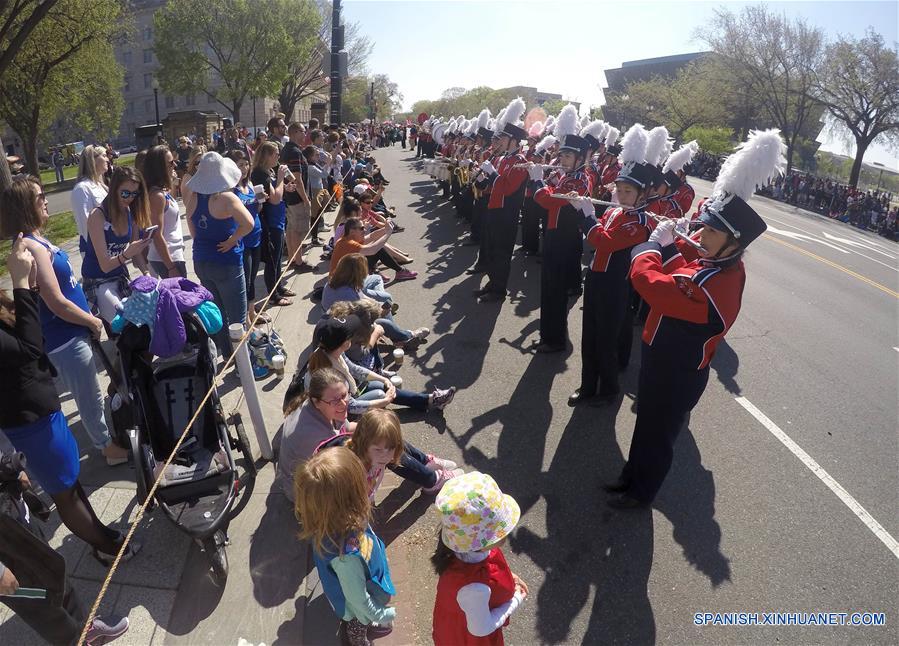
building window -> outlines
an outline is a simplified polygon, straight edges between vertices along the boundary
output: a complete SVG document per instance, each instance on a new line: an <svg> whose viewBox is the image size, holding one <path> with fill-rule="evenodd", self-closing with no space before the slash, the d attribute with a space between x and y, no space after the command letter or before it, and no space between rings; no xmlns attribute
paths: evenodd
<svg viewBox="0 0 899 646"><path fill-rule="evenodd" d="M185 98L185 104L188 106L193 106L195 103L195 99L194 95L187 95Z"/></svg>
<svg viewBox="0 0 899 646"><path fill-rule="evenodd" d="M150 73L145 73L143 77L144 84L144 88L150 88L152 87L153 75Z"/></svg>
<svg viewBox="0 0 899 646"><path fill-rule="evenodd" d="M132 62L132 52L130 51L125 51L122 56L123 64L126 66L130 66Z"/></svg>
<svg viewBox="0 0 899 646"><path fill-rule="evenodd" d="M152 63L153 59L153 53L152 49L144 49L143 52L143 62L146 63Z"/></svg>
<svg viewBox="0 0 899 646"><path fill-rule="evenodd" d="M166 96L165 99L165 107L170 109L175 107L175 101L174 97L170 96Z"/></svg>
<svg viewBox="0 0 899 646"><path fill-rule="evenodd" d="M153 100L151 99L145 99L144 104L144 112L149 113L153 112Z"/></svg>
<svg viewBox="0 0 899 646"><path fill-rule="evenodd" d="M144 40L152 40L153 38L153 28L150 26L148 26L144 28L143 34Z"/></svg>
<svg viewBox="0 0 899 646"><path fill-rule="evenodd" d="M134 102L132 101L128 101L130 102L127 102L125 113L130 116L134 114Z"/></svg>
<svg viewBox="0 0 899 646"><path fill-rule="evenodd" d="M124 79L124 91L126 92L130 91L130 85L131 77L129 76L125 76Z"/></svg>

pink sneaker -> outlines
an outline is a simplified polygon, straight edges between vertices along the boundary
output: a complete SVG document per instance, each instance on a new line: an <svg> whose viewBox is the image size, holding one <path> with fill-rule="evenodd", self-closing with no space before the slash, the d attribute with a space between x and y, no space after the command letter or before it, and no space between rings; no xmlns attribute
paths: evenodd
<svg viewBox="0 0 899 646"><path fill-rule="evenodd" d="M394 283L396 282L416 279L418 275L417 272L406 270L402 270L397 272L394 279Z"/></svg>
<svg viewBox="0 0 899 646"><path fill-rule="evenodd" d="M440 492L445 483L454 478L463 475L464 471L461 469L457 469L447 470L442 470L436 471L437 479L434 485L429 488L422 488L423 493L434 495Z"/></svg>
<svg viewBox="0 0 899 646"><path fill-rule="evenodd" d="M440 458L432 454L427 454L427 462L425 466L430 470L436 472L442 470L452 470L457 468L459 466L454 461Z"/></svg>

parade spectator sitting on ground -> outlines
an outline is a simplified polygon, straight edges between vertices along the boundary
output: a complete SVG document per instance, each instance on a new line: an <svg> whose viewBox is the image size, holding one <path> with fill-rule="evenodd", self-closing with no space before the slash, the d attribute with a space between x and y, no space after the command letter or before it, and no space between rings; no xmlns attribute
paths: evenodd
<svg viewBox="0 0 899 646"><path fill-rule="evenodd" d="M6 239L16 238L21 232L25 237L25 243L35 262L35 281L40 294L39 312L44 343L44 349L57 373L62 390L72 394L84 427L95 448L100 451L110 467L127 462L127 450L112 442L105 419L104 403L89 339L91 335L99 340L103 329L103 321L92 315L82 288L74 275L66 253L44 237L41 231L49 219L46 197L38 179L32 176L22 176L15 179L2 195L3 210L0 214L0 235Z"/></svg>
<svg viewBox="0 0 899 646"><path fill-rule="evenodd" d="M383 361L378 349L378 344L382 337L397 337L405 340L392 341L394 348L401 348L412 351L425 341L430 333L429 328L420 328L414 332L400 328L392 319L385 318L383 308L379 303L367 298L354 301L339 301L333 304L323 321L329 318L345 319L349 315L356 315L362 322L362 327L353 335L352 344L345 354L354 363L377 373L384 377L392 377L397 373L385 369ZM385 329L391 329L390 335L386 333ZM317 336L314 336L313 343L317 343Z"/></svg>
<svg viewBox="0 0 899 646"><path fill-rule="evenodd" d="M121 547L124 536L100 522L79 480L80 454L77 443L60 408L59 398L54 384L52 364L45 353L38 307L38 294L30 289L29 278L33 268L34 259L19 232L7 262L13 282L13 301L4 292L0 292L0 365L5 366L0 376L0 386L4 395L0 400L0 428L15 448L25 454L29 471L53 500L62 521L69 530L92 547L94 556L107 566ZM132 541L124 557L128 561L140 548L140 544Z"/></svg>
<svg viewBox="0 0 899 646"><path fill-rule="evenodd" d="M102 146L89 145L84 148L81 154L77 181L71 192L70 199L74 218L79 235L79 250L82 255L87 251L87 220L91 212L101 204L108 194L108 185L104 177L109 165L105 150Z"/></svg>
<svg viewBox="0 0 899 646"><path fill-rule="evenodd" d="M122 307L122 301L130 295L128 262L132 260L142 273L148 273L148 267L143 255L153 240L142 233L150 225L149 205L142 175L132 167L115 168L110 185L110 193L100 206L92 211L88 219L88 246L82 266L82 285L89 304L98 312L103 320L110 323Z"/></svg>
<svg viewBox="0 0 899 646"><path fill-rule="evenodd" d="M152 234L152 244L149 249L148 258L151 266L156 274L161 278L186 277L187 273L184 251L184 243L180 217L180 209L172 193L177 176L175 170L176 162L171 152L165 146L154 146L147 153L142 167L142 171L149 194L150 224L160 227ZM189 163L190 148L186 150L184 171ZM179 146L179 164L183 146Z"/></svg>
<svg viewBox="0 0 899 646"><path fill-rule="evenodd" d="M350 254L341 260L334 275L325 287L322 300L322 308L333 313L334 307L339 303L371 302L376 310L371 322L382 327L387 337L398 347L402 347L414 340L420 342L427 338L430 332L429 328L423 327L413 330L402 328L394 319L393 315L398 309L387 291L383 291L383 283L380 281L381 289L375 284L375 291L387 296L387 300L376 299L370 296L364 288L359 289L360 277L364 275L367 265L364 258L359 254ZM372 277L381 278L376 274L365 277L369 281Z"/></svg>
<svg viewBox="0 0 899 646"><path fill-rule="evenodd" d="M259 310L255 301L255 284L261 259L261 246L262 228L258 212L260 201L264 201L267 197L264 192L257 196L253 187L249 182L249 176L250 164L245 155L240 150L232 150L227 157L234 161L241 173L241 178L233 191L253 218L253 229L242 239L243 247L243 264L247 301L247 311L251 313L250 318ZM270 322L270 317L264 313L258 312L261 322Z"/></svg>
<svg viewBox="0 0 899 646"><path fill-rule="evenodd" d="M384 248L392 232L392 227L388 226L369 234L364 234L364 226L358 218L351 217L345 223L342 237L336 241L330 264L330 273L332 275L341 257L350 253L360 253L368 259L369 273L373 273L379 261L396 272L394 282L417 278L417 273L405 270L401 266Z"/></svg>
<svg viewBox="0 0 899 646"><path fill-rule="evenodd" d="M193 240L194 269L202 285L210 291L221 311L224 325L215 340L223 356L230 347L228 325L246 323L247 308L246 285L243 269L243 238L253 230L255 221L233 190L241 178L241 172L231 159L224 158L215 152L208 152L203 156L196 174L189 182L194 195L186 206L190 231Z"/></svg>
<svg viewBox="0 0 899 646"><path fill-rule="evenodd" d="M377 409L366 412L361 416L351 434L338 435L322 444L316 452L342 445L354 452L366 468L370 499L374 502L375 496L387 469L421 487L424 493L437 494L446 482L464 473L455 462L426 453L404 441L398 416L393 411Z"/></svg>
<svg viewBox="0 0 899 646"><path fill-rule="evenodd" d="M426 411L432 408L442 410L452 401L456 388L436 389L429 394L396 389L389 378L355 364L344 356L345 351L351 346L353 337L363 324L358 316L352 315L342 319L324 319L316 326L317 346L309 360L309 372L326 367L333 367L343 374L349 386L351 398L349 408L351 414L358 415L371 408L383 408L392 403L421 411Z"/></svg>

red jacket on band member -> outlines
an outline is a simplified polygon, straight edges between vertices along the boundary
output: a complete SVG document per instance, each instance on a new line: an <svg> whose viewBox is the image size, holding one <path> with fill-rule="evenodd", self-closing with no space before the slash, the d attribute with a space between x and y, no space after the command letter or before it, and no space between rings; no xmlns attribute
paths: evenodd
<svg viewBox="0 0 899 646"><path fill-rule="evenodd" d="M574 191L581 196L590 196L592 189L592 184L589 176L583 168L563 174L557 186L549 185L544 185L535 192L534 197L535 202L548 211L547 229L557 229L560 210L571 204L565 200L552 198L553 194L566 194Z"/></svg>
<svg viewBox="0 0 899 646"><path fill-rule="evenodd" d="M645 205L645 210L662 217L676 219L681 218L683 214L678 203L673 198L673 196L664 196L662 197L654 197ZM651 228L655 229L655 221L650 221Z"/></svg>
<svg viewBox="0 0 899 646"><path fill-rule="evenodd" d="M643 340L656 351L663 352L674 364L699 370L708 366L720 341L734 324L740 310L742 295L745 284L745 271L741 259L723 267L703 260L686 262L674 244L662 248L656 242L648 242L633 249L630 277L633 286L651 308L642 335Z"/></svg>
<svg viewBox="0 0 899 646"><path fill-rule="evenodd" d="M695 198L695 192L692 186L691 186L685 182L677 188L671 196L678 204L684 216L688 214Z"/></svg>
<svg viewBox="0 0 899 646"><path fill-rule="evenodd" d="M651 231L647 217L641 210L608 207L596 225L589 230L586 237L588 242L595 250L590 270L596 272L610 272L626 278L630 260L629 250L634 246L646 241Z"/></svg>
<svg viewBox="0 0 899 646"><path fill-rule="evenodd" d="M621 165L616 158L603 169L601 177L602 185L604 186L615 182L621 169Z"/></svg>
<svg viewBox="0 0 899 646"><path fill-rule="evenodd" d="M510 154L505 155L494 164L497 171L497 175L493 182L488 209L500 209L504 207L507 198L520 191L523 197L523 187L528 178L528 172L526 168L513 168L518 164L527 164L526 160L520 150Z"/></svg>

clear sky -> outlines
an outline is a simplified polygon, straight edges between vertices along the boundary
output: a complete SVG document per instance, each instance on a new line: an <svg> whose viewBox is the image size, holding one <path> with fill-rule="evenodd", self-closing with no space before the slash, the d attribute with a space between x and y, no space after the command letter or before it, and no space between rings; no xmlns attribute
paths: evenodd
<svg viewBox="0 0 899 646"><path fill-rule="evenodd" d="M376 44L368 67L371 73L385 73L398 84L406 110L418 99L437 99L446 88L486 85L495 88L524 85L559 94L590 106L603 104L604 69L617 68L625 61L699 51L706 49L693 32L709 20L715 8L724 6L736 12L749 3L692 1L614 2L567 0L466 0L418 1L343 0L344 20L358 23ZM895 1L832 2L820 1L766 2L788 17L800 16L833 38L840 34L862 36L870 25L891 45L899 41L899 4ZM897 154L880 146L870 148L864 161L884 163L899 170ZM851 155L841 142L825 141L824 149Z"/></svg>

